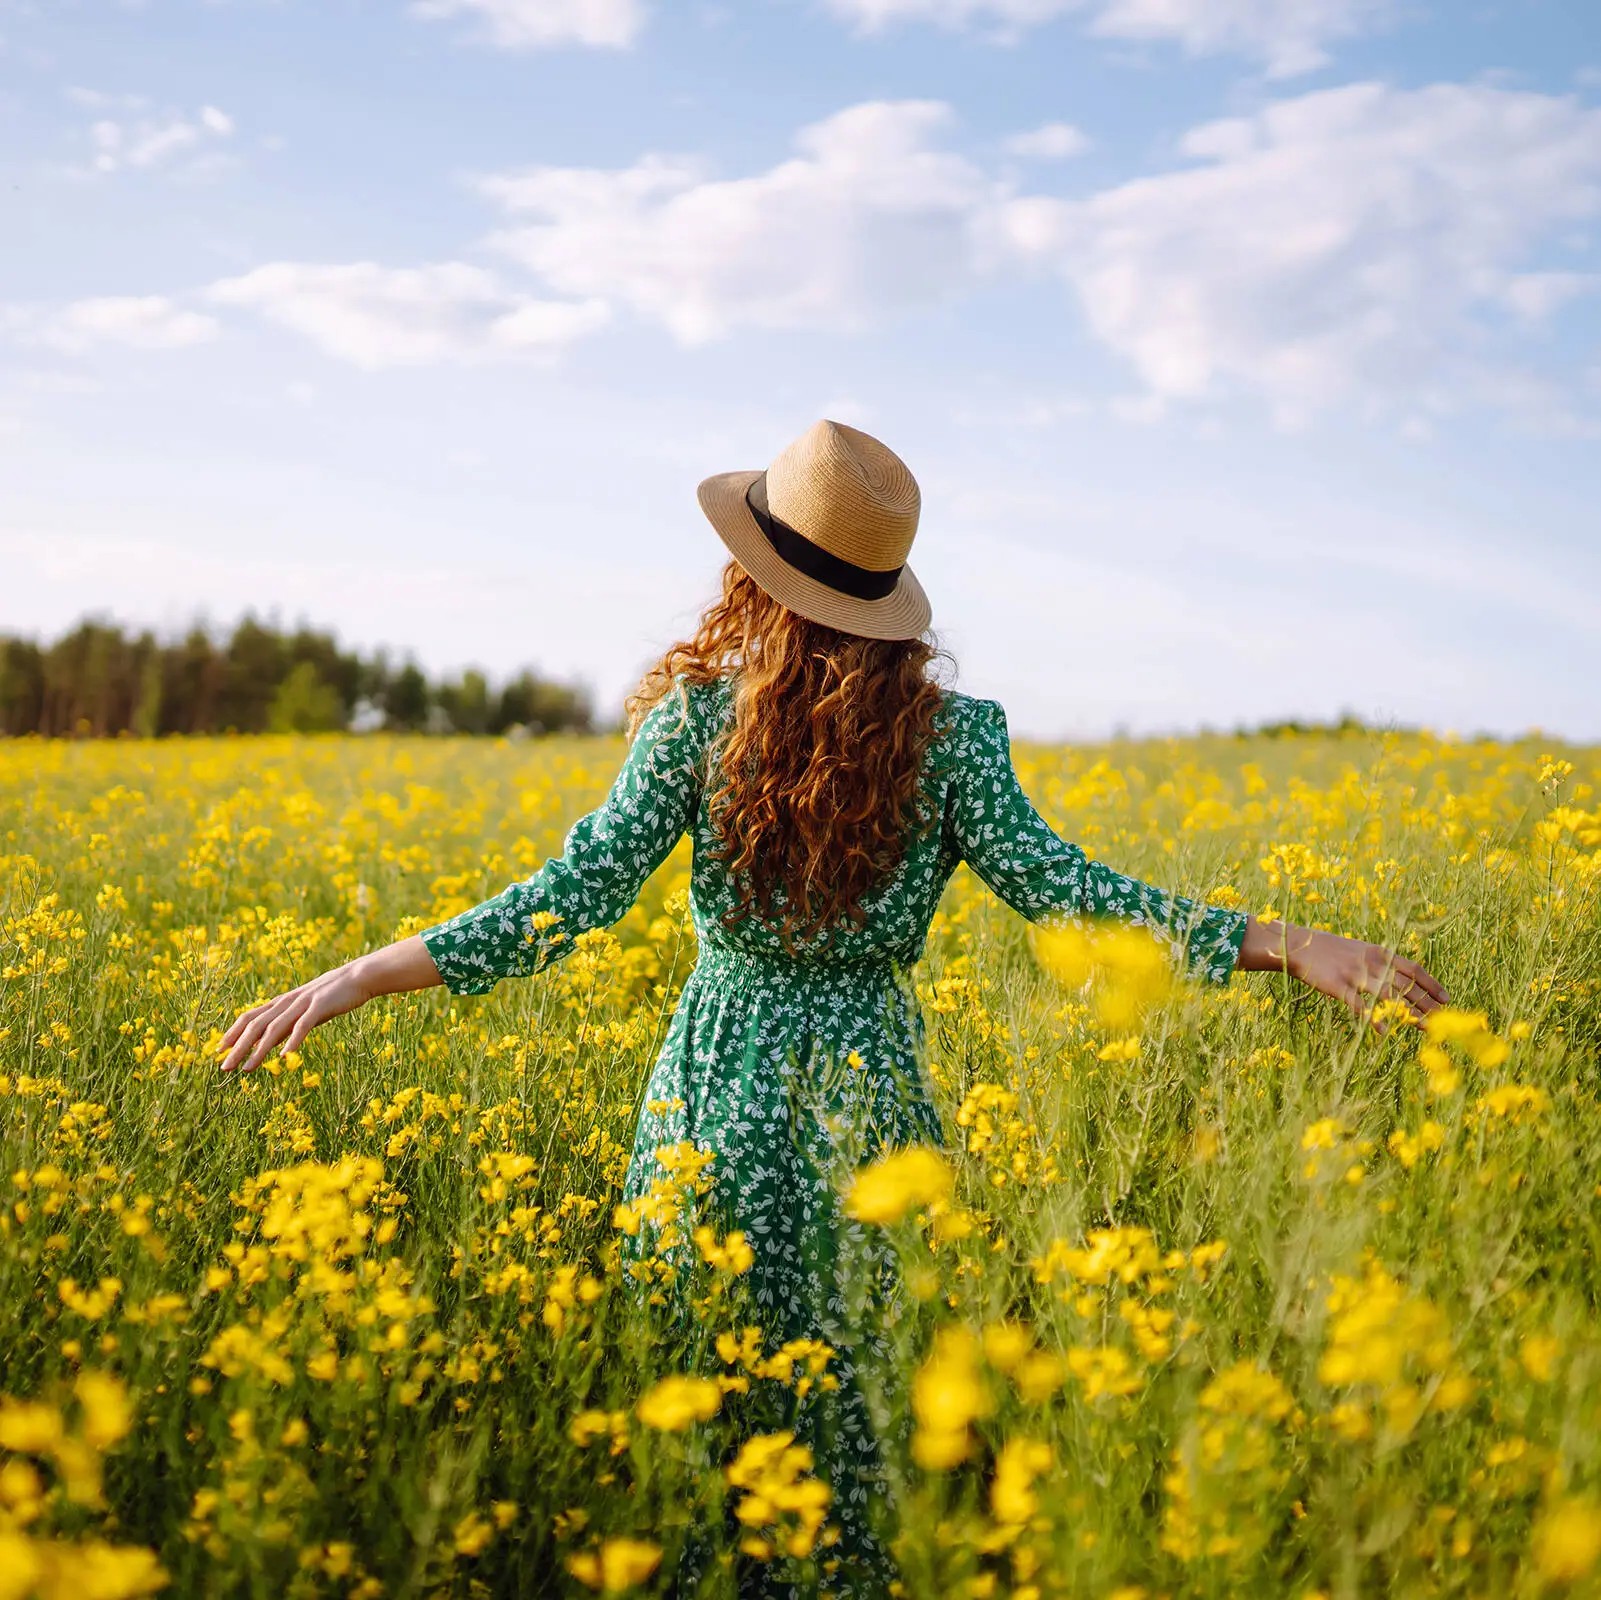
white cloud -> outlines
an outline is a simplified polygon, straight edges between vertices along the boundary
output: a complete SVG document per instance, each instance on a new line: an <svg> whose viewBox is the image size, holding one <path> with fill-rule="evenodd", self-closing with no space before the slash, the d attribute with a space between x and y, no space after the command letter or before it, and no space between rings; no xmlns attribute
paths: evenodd
<svg viewBox="0 0 1601 1600"><path fill-rule="evenodd" d="M1090 141L1079 129L1063 122L1051 122L1030 131L1017 134L1006 140L1005 148L1008 153L1025 159L1054 160L1067 159L1082 153L1089 148Z"/></svg>
<svg viewBox="0 0 1601 1600"><path fill-rule="evenodd" d="M1601 288L1601 274L1560 271L1536 271L1516 275L1507 282L1503 296L1511 309L1520 316L1530 321L1541 321L1553 315L1573 299Z"/></svg>
<svg viewBox="0 0 1601 1600"><path fill-rule="evenodd" d="M1571 100L1463 84L1400 91L1369 83L1275 103L1256 115L1197 127L1181 145L1198 165L1110 188L1082 202L1024 197L1008 208L1010 235L1022 252L1053 263L1077 289L1094 333L1132 362L1154 395L1175 401L1244 390L1264 394L1291 420L1337 400L1449 410L1459 397L1504 383L1490 312L1519 302L1550 307L1572 287L1568 279L1528 279L1529 258L1561 229L1601 212L1601 113Z"/></svg>
<svg viewBox="0 0 1601 1600"><path fill-rule="evenodd" d="M481 180L481 188L521 224L492 241L554 292L625 308L693 344L749 327L859 327L1031 261L1057 270L1077 291L1093 333L1135 366L1146 392L1121 401L1122 414L1147 419L1174 402L1260 395L1289 423L1334 403L1393 409L1413 420L1469 402L1555 415L1558 389L1517 370L1514 323L1538 320L1590 286L1594 274L1544 259L1575 223L1601 212L1601 113L1571 100L1476 85L1442 85L1410 92L1368 83L1286 99L1253 115L1195 127L1180 143L1185 165L1074 200L1014 194L972 161L940 147L950 108L931 102L866 102L801 132L795 157L746 178L714 178L692 163L656 155L619 170L542 168ZM1012 141L1012 149L1068 150L1073 130L1057 124Z"/></svg>
<svg viewBox="0 0 1601 1600"><path fill-rule="evenodd" d="M387 268L371 262L328 265L279 262L212 285L207 294L217 304L247 308L303 336L334 357L369 370L446 361L479 361L554 350L599 328L608 318L608 309L601 301L543 301L509 291L484 269L452 262L407 269Z"/></svg>
<svg viewBox="0 0 1601 1600"><path fill-rule="evenodd" d="M413 268L280 261L210 286L210 305L245 308L310 340L335 358L368 368L551 355L627 312L691 345L750 328L862 328L1028 269L1056 275L1076 293L1091 332L1132 367L1142 387L1115 402L1116 415L1148 421L1183 403L1262 399L1286 425L1335 407L1419 427L1469 405L1515 412L1545 427L1592 427L1571 392L1578 360L1548 340L1535 367L1517 341L1601 280L1588 223L1601 214L1601 112L1575 100L1472 84L1404 91L1368 83L1281 100L1252 115L1197 126L1181 140L1179 165L1075 199L1016 192L1015 179L944 147L951 110L938 102L865 102L800 131L793 156L745 177L716 177L690 161L652 154L619 169L537 167L478 180L506 221L489 242L530 278L454 261ZM153 346L210 337L215 323L164 301L106 300L22 330L73 347L115 338ZM1066 151L1071 130L1053 124L1013 143Z"/></svg>
<svg viewBox="0 0 1601 1600"><path fill-rule="evenodd" d="M138 114L120 118L104 117L93 122L88 130L94 172L109 174L128 169L148 169L168 164L183 155L213 155L234 132L234 120L216 107L207 106L192 117L176 113L160 115ZM110 98L79 90L73 96L82 103L100 106L111 103ZM126 97L122 103L132 108L140 104L137 97Z"/></svg>
<svg viewBox="0 0 1601 1600"><path fill-rule="evenodd" d="M989 27L1006 38L1074 11L1085 14L1094 33L1118 38L1172 40L1196 55L1235 50L1263 61L1270 75L1289 75L1314 69L1327 61L1325 46L1336 39L1368 31L1389 15L1392 0L827 0L831 10L864 31L876 31L900 22L922 22L953 29L971 26Z"/></svg>
<svg viewBox="0 0 1601 1600"><path fill-rule="evenodd" d="M111 94L85 86L73 85L64 90L65 99L85 109L99 111L122 110L143 110L149 103L146 97L134 94Z"/></svg>
<svg viewBox="0 0 1601 1600"><path fill-rule="evenodd" d="M1043 23L1080 8L1084 0L826 0L830 10L865 31L876 31L902 22L921 22L954 29L976 24L992 26L1009 33Z"/></svg>
<svg viewBox="0 0 1601 1600"><path fill-rule="evenodd" d="M426 19L466 18L479 23L482 37L495 47L507 50L531 50L574 44L596 47L627 48L643 28L646 10L641 0L415 0L411 10Z"/></svg>
<svg viewBox="0 0 1601 1600"><path fill-rule="evenodd" d="M623 170L539 168L482 180L481 188L510 214L535 219L498 235L496 245L559 293L606 299L662 325L685 344L718 338L738 327L856 326L903 307L947 295L971 280L987 264L987 221L1001 193L974 163L931 144L950 118L947 106L931 102L868 102L848 109L799 133L796 156L750 178L712 179L691 163L651 155Z"/></svg>
<svg viewBox="0 0 1601 1600"><path fill-rule="evenodd" d="M1100 0L1091 30L1099 34L1120 38L1174 40L1195 55L1236 51L1262 60L1270 76L1290 76L1323 67L1329 59L1325 46L1338 39L1364 33L1379 25L1392 10L1388 0Z"/></svg>
<svg viewBox="0 0 1601 1600"><path fill-rule="evenodd" d="M218 333L218 323L209 316L177 307L172 301L162 296L85 298L43 319L29 318L21 324L25 330L31 325L39 341L76 354L104 344L151 350L182 348L211 340Z"/></svg>

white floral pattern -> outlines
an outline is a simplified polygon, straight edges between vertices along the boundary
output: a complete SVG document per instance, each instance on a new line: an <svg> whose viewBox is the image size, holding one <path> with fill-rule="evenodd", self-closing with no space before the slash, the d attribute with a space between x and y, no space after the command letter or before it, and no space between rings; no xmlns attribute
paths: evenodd
<svg viewBox="0 0 1601 1600"><path fill-rule="evenodd" d="M1092 860L1049 828L1025 795L1014 772L1004 711L997 703L950 693L923 779L935 825L908 840L903 862L864 900L865 921L831 929L795 957L787 954L776 925L751 916L730 929L722 918L738 901L735 886L717 853L706 784L713 743L732 712L727 681L705 686L681 685L648 715L605 802L569 831L562 856L497 896L421 935L446 984L456 994L485 993L502 977L534 973L570 951L575 934L617 922L686 830L693 832L691 910L700 949L643 1098L668 1109L642 1112L625 1188L633 1199L657 1177L656 1147L687 1140L716 1153L713 1199L722 1226L743 1229L756 1253L750 1289L768 1340L821 1337L840 1349L838 1394L811 1396L794 1421L834 1488L841 1568L829 1589L839 1595L880 1595L893 1571L867 1515L879 1480L879 1450L856 1377L856 1362L872 1352L848 1346L842 1263L883 1258L838 1204L842 1161L883 1146L945 1142L923 1066L924 1025L908 979L949 876L965 860L1004 902L1034 921L1106 917L1151 928L1199 978L1223 984L1235 968L1246 921L1243 914L1172 896ZM894 1294L894 1276L884 1261L882 1293ZM754 1571L741 1592L766 1592Z"/></svg>

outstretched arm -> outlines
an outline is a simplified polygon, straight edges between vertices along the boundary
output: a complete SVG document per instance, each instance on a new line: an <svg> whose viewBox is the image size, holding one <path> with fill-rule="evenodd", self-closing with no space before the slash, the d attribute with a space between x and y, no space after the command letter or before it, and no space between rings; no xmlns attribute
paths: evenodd
<svg viewBox="0 0 1601 1600"><path fill-rule="evenodd" d="M1344 1003L1360 1017L1365 1006L1390 997L1407 1004L1414 1024L1448 1000L1445 989L1422 966L1379 945L1290 924L1270 922L1169 894L1087 859L1081 849L1057 836L1025 796L1013 770L1004 712L995 702L973 701L960 751L951 822L961 852L987 884L1011 906L1034 921L1057 915L1106 917L1145 927L1181 947L1192 972L1213 982L1225 983L1234 971L1281 971Z"/></svg>
<svg viewBox="0 0 1601 1600"><path fill-rule="evenodd" d="M420 936L414 935L359 957L241 1014L223 1037L222 1071L253 1070L280 1047L286 1052L298 1050L311 1029L330 1019L356 1009L378 995L412 991L439 985L442 979Z"/></svg>
<svg viewBox="0 0 1601 1600"><path fill-rule="evenodd" d="M1022 789L1013 767L1004 710L993 701L970 701L956 738L956 769L951 789L947 824L960 855L1001 899L1029 920L1105 919L1148 928L1174 951L1194 975L1213 983L1225 983L1236 968L1247 919L1244 914L1174 895L1089 859L1079 846L1061 838L1039 814Z"/></svg>
<svg viewBox="0 0 1601 1600"><path fill-rule="evenodd" d="M454 994L487 993L501 978L536 973L572 952L577 934L614 924L631 908L648 877L658 868L693 821L702 790L711 716L704 699L673 691L647 715L605 802L571 827L561 856L549 861L529 879L512 884L495 897L420 933L444 983Z"/></svg>
<svg viewBox="0 0 1601 1600"><path fill-rule="evenodd" d="M672 693L646 717L605 802L571 828L562 853L530 877L458 916L342 966L242 1014L225 1035L223 1070L254 1070L277 1046L296 1050L312 1028L377 996L444 984L456 994L485 993L502 977L534 973L571 951L576 934L617 921L633 903L648 876L661 864L691 821L701 792L707 728L704 708L688 696Z"/></svg>

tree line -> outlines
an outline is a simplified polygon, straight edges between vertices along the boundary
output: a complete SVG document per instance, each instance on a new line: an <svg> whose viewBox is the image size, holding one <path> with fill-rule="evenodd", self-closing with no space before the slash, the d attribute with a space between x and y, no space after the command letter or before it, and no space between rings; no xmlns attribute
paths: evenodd
<svg viewBox="0 0 1601 1600"><path fill-rule="evenodd" d="M148 630L132 634L110 621L87 619L52 643L0 634L0 732L6 735L97 736L376 730L478 734L588 732L595 723L589 691L524 671L497 686L476 669L434 682L410 659L395 663L382 651L369 655L341 649L333 635L302 627L287 633L247 615L225 637L198 623L180 638L163 639Z"/></svg>

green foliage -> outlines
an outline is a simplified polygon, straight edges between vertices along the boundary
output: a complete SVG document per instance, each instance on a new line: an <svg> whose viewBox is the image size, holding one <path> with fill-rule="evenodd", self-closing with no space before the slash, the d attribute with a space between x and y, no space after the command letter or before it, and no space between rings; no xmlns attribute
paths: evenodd
<svg viewBox="0 0 1601 1600"><path fill-rule="evenodd" d="M336 691L322 681L314 664L308 660L295 665L276 689L268 714L268 730L274 733L305 733L333 731L343 727L344 708Z"/></svg>
<svg viewBox="0 0 1601 1600"><path fill-rule="evenodd" d="M587 732L593 724L592 706L586 690L521 672L496 691L477 669L436 685L410 660L396 671L382 652L370 657L342 650L331 635L304 628L286 634L247 614L224 639L197 625L180 638L162 641L147 631L132 637L110 621L88 619L51 644L0 635L0 734L87 737L334 730L359 722L407 731L502 734L515 725L533 733ZM370 724L364 709L377 711Z"/></svg>

